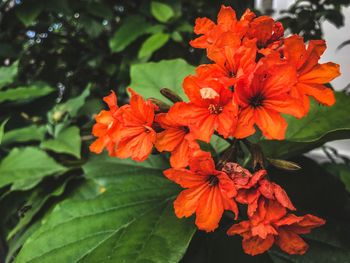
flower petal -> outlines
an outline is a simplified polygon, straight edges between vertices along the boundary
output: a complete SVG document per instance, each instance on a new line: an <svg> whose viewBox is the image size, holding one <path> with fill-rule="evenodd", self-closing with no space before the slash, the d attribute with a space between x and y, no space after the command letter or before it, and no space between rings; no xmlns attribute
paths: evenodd
<svg viewBox="0 0 350 263"><path fill-rule="evenodd" d="M284 251L289 254L297 254L301 255L306 253L308 246L306 242L299 236L297 234L290 231L286 231L282 229L280 229L278 238L276 238L276 245L277 245Z"/></svg>
<svg viewBox="0 0 350 263"><path fill-rule="evenodd" d="M245 252L246 253L253 256L264 253L265 252L272 247L272 246L274 242L274 236L272 235L268 235L265 240L257 236L248 238L247 239L243 239L242 244L243 249Z"/></svg>

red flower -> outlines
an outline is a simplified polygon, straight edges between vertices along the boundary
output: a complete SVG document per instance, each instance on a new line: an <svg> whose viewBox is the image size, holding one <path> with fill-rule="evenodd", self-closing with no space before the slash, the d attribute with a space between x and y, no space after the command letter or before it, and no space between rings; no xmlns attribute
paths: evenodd
<svg viewBox="0 0 350 263"><path fill-rule="evenodd" d="M270 45L276 41L278 41L284 34L284 30L283 25L279 22L275 22L271 17L265 16L261 16L252 20L249 25L249 28L246 35L249 39L256 39L257 41L257 45L259 49L268 47Z"/></svg>
<svg viewBox="0 0 350 263"><path fill-rule="evenodd" d="M241 45L241 41L239 38L239 42L234 45L226 46L222 48L211 49L208 53L208 57L213 60L216 64L205 64L198 67L196 71L197 76L201 79L214 80L218 81L222 83L227 87L232 87L236 82L240 78L244 76L252 73L255 68L256 53L257 51L256 44L256 40L252 40L244 41Z"/></svg>
<svg viewBox="0 0 350 263"><path fill-rule="evenodd" d="M319 102L325 105L330 106L335 103L335 99L333 90L322 85L329 82L340 75L339 65L331 62L320 64L318 62L326 47L325 40L310 40L307 50L302 37L294 35L284 40L284 54L288 62L296 68L298 75L297 82L293 89L293 94L298 100L299 98L303 103L306 114L309 110L309 100L307 96L311 96Z"/></svg>
<svg viewBox="0 0 350 263"><path fill-rule="evenodd" d="M148 157L152 150L156 139L156 134L152 127L154 119L154 111L157 107L149 101L145 101L141 96L129 88L131 94L130 105L125 105L120 108L120 115L119 119L122 125L120 131L116 140L119 142L117 147L116 156L120 158L126 158L130 157L136 161L144 161Z"/></svg>
<svg viewBox="0 0 350 263"><path fill-rule="evenodd" d="M109 111L103 110L95 117L96 123L93 127L92 134L97 138L90 146L90 151L98 154L102 152L105 147L108 150L109 154L113 156L115 153L116 143L113 139L118 132L120 128L120 124L116 117L117 117L118 113L117 97L113 91L111 91L111 94L103 98L103 99L109 107Z"/></svg>
<svg viewBox="0 0 350 263"><path fill-rule="evenodd" d="M196 213L196 224L199 229L209 232L216 229L223 214L224 210L231 210L237 217L238 213L238 209L236 203L232 198L237 194L233 183L226 173L216 170L214 162L208 153L200 151L195 153L193 159L190 160L190 170L186 169L169 169L164 171L164 175L169 179L187 189L182 191L178 196L174 203L175 213L179 218L184 217L188 217L195 213Z"/></svg>
<svg viewBox="0 0 350 263"><path fill-rule="evenodd" d="M194 32L198 35L202 35L195 39L190 42L191 46L198 48L204 48L208 49L225 46L237 41L237 39L241 39L246 32L248 28L249 22L256 15L248 9L243 15L239 21L237 21L235 12L231 7L227 7L222 5L217 18L217 25L211 20L207 18L197 18L195 22Z"/></svg>
<svg viewBox="0 0 350 263"><path fill-rule="evenodd" d="M247 212L248 216L253 216L256 211L258 207L258 203L261 198L265 198L271 200L275 200L282 206L291 210L296 210L294 206L290 200L287 194L282 187L275 183L271 182L265 178L267 174L267 170L260 170L252 174L247 170L235 163L226 163L223 169L230 177L233 180L238 193L235 199L239 203L248 205L248 209Z"/></svg>
<svg viewBox="0 0 350 263"><path fill-rule="evenodd" d="M170 109L168 113L161 113L156 116L156 122L165 130L157 134L157 138L155 144L155 146L159 152L167 151L171 152L170 163L172 167L176 168L180 168L188 166L190 158L194 150L199 150L199 146L191 133L189 133L189 129L186 122L183 118L179 118L179 114L178 114L180 103L177 103Z"/></svg>
<svg viewBox="0 0 350 263"><path fill-rule="evenodd" d="M193 76L189 76L184 79L183 87L187 96L189 97L191 103L182 103L179 109L179 116L187 120L191 131L196 139L198 139L209 142L215 130L220 134L226 138L231 134L236 125L237 107L236 103L232 99L232 92L217 81L204 81L197 77Z"/></svg>
<svg viewBox="0 0 350 263"><path fill-rule="evenodd" d="M269 249L274 243L280 247L284 251L289 254L303 254L307 251L308 247L307 243L298 234L303 234L310 233L311 229L318 227L324 224L324 220L315 216L308 214L304 216L297 216L293 214L288 214L285 208L275 201L261 199L259 202L259 208L257 213L247 221L243 221L237 224L234 224L227 232L228 235L240 234L243 238L242 245L243 245L243 249L247 254L254 255L263 253Z"/></svg>
<svg viewBox="0 0 350 263"><path fill-rule="evenodd" d="M240 80L235 87L235 95L240 106L241 107L238 120L237 129L233 132L233 136L237 138L243 138L251 135L255 132L254 123L258 126L266 138L271 139L284 139L287 123L281 115L281 113L289 114L301 118L304 114L304 110L298 101L290 96L291 87L296 83L296 73L293 67L276 60L276 56L271 56L261 60L258 64L256 70L253 75Z"/></svg>

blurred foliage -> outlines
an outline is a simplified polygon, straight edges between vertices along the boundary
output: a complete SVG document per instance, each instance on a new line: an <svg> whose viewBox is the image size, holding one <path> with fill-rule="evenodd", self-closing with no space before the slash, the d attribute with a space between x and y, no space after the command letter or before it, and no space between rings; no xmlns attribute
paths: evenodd
<svg viewBox="0 0 350 263"><path fill-rule="evenodd" d="M315 39L319 39L323 38L322 22L326 21L332 24L337 28L344 26L344 16L342 13L342 8L350 5L350 1L348 0L297 0L286 10L282 11L282 16L280 20L286 28L290 29L291 32L303 36L305 40Z"/></svg>
<svg viewBox="0 0 350 263"><path fill-rule="evenodd" d="M347 111L349 97L344 93L337 93L339 104L332 108L325 108L314 103L312 113L309 118L297 123L294 119L289 119L288 140L282 143L259 141L268 157L292 159L303 169L281 176L279 170L271 169L272 176L290 191L299 208L314 212L332 222L314 236L307 237L313 248L308 257L287 257L272 251L269 255L253 258L243 254L239 240L221 235L228 223L223 219L221 230L210 235L195 232L191 220L176 220L169 204L179 189L160 176L167 163L161 156L152 156L147 162L141 163L89 155L88 147L92 140L91 131L94 115L104 107L101 98L113 90L117 91L119 103L123 105L128 99L125 89L129 84L145 97L163 98L158 92L164 86L184 96L181 89L182 79L194 70L193 66L205 62L204 52L192 49L188 43L193 37L194 18L206 16L214 19L221 4L232 5L240 16L247 7L254 8L253 0L209 1L159 0L125 1L100 0L8 0L0 3L0 213L0 262L109 262L145 262L178 262L185 255L182 262L225 262L230 258L237 258L241 262L329 262L330 256L337 262L346 262L350 251L344 222L349 219L349 163L343 157L341 166L333 159L322 167L299 155L333 140L350 138ZM321 37L319 22L326 19L338 26L342 26L341 6L347 5L348 1L330 1L296 1L282 21L292 32L304 34L306 38ZM214 155L225 150L227 143L214 136L211 144L205 145ZM304 195L299 196L301 186Z"/></svg>

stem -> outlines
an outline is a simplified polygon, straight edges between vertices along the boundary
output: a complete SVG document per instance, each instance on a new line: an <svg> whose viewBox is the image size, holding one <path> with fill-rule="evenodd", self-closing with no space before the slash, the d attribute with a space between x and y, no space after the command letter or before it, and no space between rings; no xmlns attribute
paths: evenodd
<svg viewBox="0 0 350 263"><path fill-rule="evenodd" d="M237 139L232 139L234 140L230 140L230 142L231 146L225 151L223 155L219 160L217 166L218 170L221 170L225 164L229 161L236 161L237 155Z"/></svg>

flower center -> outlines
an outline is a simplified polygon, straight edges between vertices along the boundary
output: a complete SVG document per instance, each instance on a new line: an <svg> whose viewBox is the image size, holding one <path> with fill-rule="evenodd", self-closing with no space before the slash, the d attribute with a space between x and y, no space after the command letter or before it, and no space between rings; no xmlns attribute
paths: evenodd
<svg viewBox="0 0 350 263"><path fill-rule="evenodd" d="M187 134L190 132L189 128L186 126L182 126L182 130Z"/></svg>
<svg viewBox="0 0 350 263"><path fill-rule="evenodd" d="M263 105L264 100L265 100L264 96L260 93L255 94L253 97L252 96L249 100L249 104L254 108L257 108Z"/></svg>
<svg viewBox="0 0 350 263"><path fill-rule="evenodd" d="M208 108L208 109L211 115L212 114L219 114L223 111L223 107L218 105L210 104Z"/></svg>
<svg viewBox="0 0 350 263"><path fill-rule="evenodd" d="M213 175L209 175L211 176L208 178L209 185L212 186L216 186L219 182L219 178L218 180L217 176Z"/></svg>

